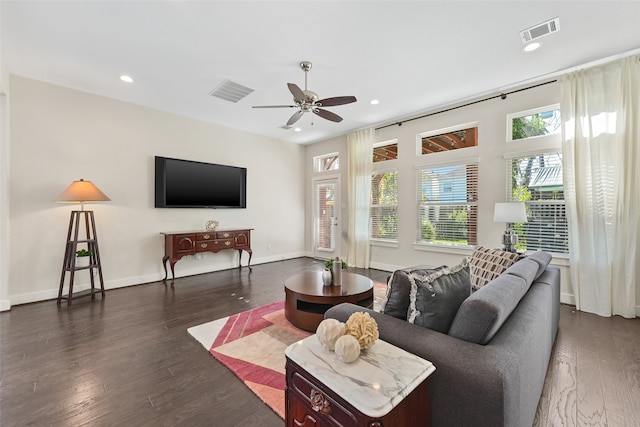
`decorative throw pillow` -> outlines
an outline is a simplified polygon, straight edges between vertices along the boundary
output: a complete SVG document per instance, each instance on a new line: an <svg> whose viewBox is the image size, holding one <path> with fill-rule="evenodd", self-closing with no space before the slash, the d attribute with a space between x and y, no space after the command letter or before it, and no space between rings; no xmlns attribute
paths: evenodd
<svg viewBox="0 0 640 427"><path fill-rule="evenodd" d="M445 267L444 266L433 268L410 268L402 270L396 270L389 279L385 296L381 304L381 312L394 317L406 320L409 304L409 297L411 286L408 276L412 273L420 275L427 276Z"/></svg>
<svg viewBox="0 0 640 427"><path fill-rule="evenodd" d="M407 321L443 333L447 333L462 302L469 296L471 291L468 260L466 256L461 263L454 267L447 267L427 276L412 273L408 275L411 285L409 310L407 314Z"/></svg>
<svg viewBox="0 0 640 427"><path fill-rule="evenodd" d="M479 246L474 251L471 257L470 263L471 271L471 285L473 289L478 289L497 277L518 260L520 256L519 254L505 251L486 248Z"/></svg>

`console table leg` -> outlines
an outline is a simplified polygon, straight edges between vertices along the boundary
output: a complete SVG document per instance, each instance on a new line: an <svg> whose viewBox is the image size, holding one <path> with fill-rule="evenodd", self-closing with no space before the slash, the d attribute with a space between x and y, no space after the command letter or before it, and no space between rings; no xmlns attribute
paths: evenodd
<svg viewBox="0 0 640 427"><path fill-rule="evenodd" d="M172 275L172 286L175 279L175 274L174 267L177 261L177 260L170 259L170 267Z"/></svg>
<svg viewBox="0 0 640 427"><path fill-rule="evenodd" d="M167 256L163 257L162 261L165 273L165 277L164 277L163 281L166 281L168 277L168 273L166 263L169 259L169 258L170 257Z"/></svg>
<svg viewBox="0 0 640 427"><path fill-rule="evenodd" d="M246 249L246 250L249 254L248 266L250 271L252 271L251 264L250 266L252 255L252 250L250 249Z"/></svg>

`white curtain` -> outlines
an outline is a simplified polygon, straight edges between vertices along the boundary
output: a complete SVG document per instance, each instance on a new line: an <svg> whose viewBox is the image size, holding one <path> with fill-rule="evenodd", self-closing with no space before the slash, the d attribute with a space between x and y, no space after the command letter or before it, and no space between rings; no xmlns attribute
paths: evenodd
<svg viewBox="0 0 640 427"><path fill-rule="evenodd" d="M640 287L638 283L640 261L638 257L637 243L640 237L640 72L639 57L635 55L603 65L570 73L562 79L561 115L563 124L563 163L565 196L569 226L571 284L575 295L577 309L603 316L620 315L629 318L636 317L636 296Z"/></svg>
<svg viewBox="0 0 640 427"><path fill-rule="evenodd" d="M348 232L347 265L369 269L370 257L370 220L371 174L373 154L374 129L366 129L347 134L348 152L348 209L349 213Z"/></svg>

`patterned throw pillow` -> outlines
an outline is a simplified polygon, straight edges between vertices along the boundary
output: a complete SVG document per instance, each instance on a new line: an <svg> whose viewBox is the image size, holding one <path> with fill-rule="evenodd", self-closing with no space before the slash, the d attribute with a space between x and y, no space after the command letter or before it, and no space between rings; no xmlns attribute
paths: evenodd
<svg viewBox="0 0 640 427"><path fill-rule="evenodd" d="M486 248L479 246L474 251L471 257L470 263L471 269L471 285L473 289L479 289L500 275L520 258L520 254Z"/></svg>
<svg viewBox="0 0 640 427"><path fill-rule="evenodd" d="M409 310L407 314L407 321L446 334L450 327L460 306L471 293L470 280L470 275L467 256L459 265L452 267L447 267L427 276L412 273L408 276L411 283L410 301Z"/></svg>
<svg viewBox="0 0 640 427"><path fill-rule="evenodd" d="M427 276L446 266L433 268L409 268L401 270L396 270L388 280L387 289L386 293L381 305L381 312L394 317L406 320L409 306L409 297L411 286L409 279L410 273Z"/></svg>

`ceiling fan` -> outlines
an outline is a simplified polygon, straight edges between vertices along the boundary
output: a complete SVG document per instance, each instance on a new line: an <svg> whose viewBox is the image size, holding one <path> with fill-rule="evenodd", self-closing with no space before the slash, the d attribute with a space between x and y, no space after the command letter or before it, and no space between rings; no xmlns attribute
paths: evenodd
<svg viewBox="0 0 640 427"><path fill-rule="evenodd" d="M344 119L337 114L319 107L326 107L342 105L358 101L354 96L343 96L320 99L316 93L307 89L307 73L312 69L312 63L308 61L304 61L299 64L301 69L305 72L305 89L303 90L293 83L288 83L287 85L293 97L294 105L253 106L253 108L299 108L299 110L292 115L287 122L287 126L291 126L301 118L304 113L311 112L325 119L335 122L340 122Z"/></svg>

